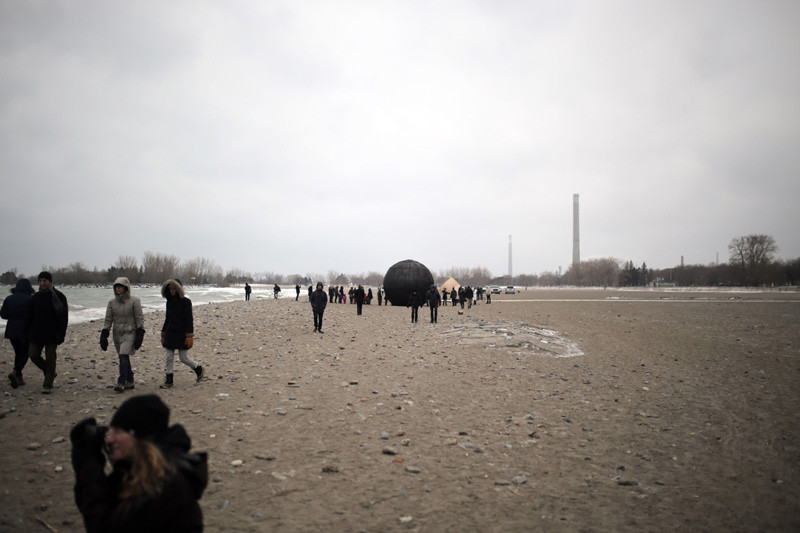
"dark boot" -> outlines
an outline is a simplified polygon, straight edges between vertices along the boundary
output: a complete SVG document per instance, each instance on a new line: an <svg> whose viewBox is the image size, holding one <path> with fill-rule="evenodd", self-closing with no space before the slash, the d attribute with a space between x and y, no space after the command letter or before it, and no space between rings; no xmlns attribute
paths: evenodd
<svg viewBox="0 0 800 533"><path fill-rule="evenodd" d="M160 387L161 389L165 389L170 388L173 386L173 375L171 372L170 374L166 374L165 381Z"/></svg>
<svg viewBox="0 0 800 533"><path fill-rule="evenodd" d="M196 382L200 382L202 379L204 375L204 371L202 365L198 365L194 370L196 374L197 378L196 377Z"/></svg>

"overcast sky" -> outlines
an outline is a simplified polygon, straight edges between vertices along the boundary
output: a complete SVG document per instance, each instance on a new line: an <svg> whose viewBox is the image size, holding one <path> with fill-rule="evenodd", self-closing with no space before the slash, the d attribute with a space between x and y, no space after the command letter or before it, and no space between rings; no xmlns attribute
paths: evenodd
<svg viewBox="0 0 800 533"><path fill-rule="evenodd" d="M579 193L581 258L613 257L656 268L727 261L730 239L752 233L773 235L782 259L800 258L800 2L763 0L499 1L64 1L0 0L0 269L33 275L43 266L63 267L75 262L105 270L123 254L141 259L145 251L174 255L183 260L206 257L225 269L288 274L385 272L396 261L415 258L436 273L449 267L487 267L495 276L508 272L509 235L513 241L513 274L566 270L572 259L573 194Z"/></svg>

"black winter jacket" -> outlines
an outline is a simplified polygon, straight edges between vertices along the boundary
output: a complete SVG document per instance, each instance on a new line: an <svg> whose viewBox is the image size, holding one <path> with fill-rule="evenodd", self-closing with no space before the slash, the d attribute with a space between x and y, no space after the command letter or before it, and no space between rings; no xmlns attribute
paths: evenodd
<svg viewBox="0 0 800 533"><path fill-rule="evenodd" d="M88 459L73 461L76 477L74 491L76 504L83 516L87 533L104 532L122 533L127 532L201 532L203 528L202 512L198 502L207 484L208 478L207 454L203 453L190 454L191 440L183 427L178 424L171 426L167 434L158 444L167 459L175 465L176 471L167 481L161 493L152 497L143 495L124 501L119 500L123 479L130 466L127 462L116 463L110 475L104 473L104 455L101 461Z"/></svg>
<svg viewBox="0 0 800 533"><path fill-rule="evenodd" d="M317 312L323 312L327 305L328 297L325 291L321 289L317 289L311 294L310 298L312 309Z"/></svg>
<svg viewBox="0 0 800 533"><path fill-rule="evenodd" d="M192 303L190 299L184 296L184 291L182 286L175 280L169 280L162 285L162 296L167 300L165 321L162 327L161 332L165 339L164 347L168 349L186 349L186 337L193 337L193 320ZM170 286L176 290L176 294L174 297L169 293Z"/></svg>
<svg viewBox="0 0 800 533"><path fill-rule="evenodd" d="M4 338L15 340L21 340L25 338L25 322L30 300L34 291L30 282L28 279L21 279L17 281L15 288L11 290L12 294L5 299L0 310L0 318L7 320Z"/></svg>
<svg viewBox="0 0 800 533"><path fill-rule="evenodd" d="M39 345L54 344L60 344L64 342L68 323L68 305L66 297L52 286L48 289L36 292L30 299L24 327L25 337L28 341Z"/></svg>

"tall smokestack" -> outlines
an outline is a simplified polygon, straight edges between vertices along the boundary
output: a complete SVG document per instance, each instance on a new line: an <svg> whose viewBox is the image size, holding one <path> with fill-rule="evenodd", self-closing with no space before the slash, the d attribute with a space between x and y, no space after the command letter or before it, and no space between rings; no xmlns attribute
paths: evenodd
<svg viewBox="0 0 800 533"><path fill-rule="evenodd" d="M572 264L577 266L580 262L580 249L579 226L579 194L573 194L573 253Z"/></svg>
<svg viewBox="0 0 800 533"><path fill-rule="evenodd" d="M513 236L509 235L508 254L508 274L509 278L513 278L512 263L512 237Z"/></svg>

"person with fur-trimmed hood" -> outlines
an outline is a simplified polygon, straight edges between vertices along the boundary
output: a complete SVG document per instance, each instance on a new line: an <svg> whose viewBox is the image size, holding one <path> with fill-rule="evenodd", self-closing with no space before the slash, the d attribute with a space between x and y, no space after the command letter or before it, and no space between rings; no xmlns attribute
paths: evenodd
<svg viewBox="0 0 800 533"><path fill-rule="evenodd" d="M113 391L120 393L134 388L134 376L130 359L141 346L144 338L144 318L140 299L130 293L131 284L127 277L120 277L115 280L113 287L115 295L108 303L103 327L100 338L100 346L103 351L108 350L109 336L113 324L113 342L119 357L119 377Z"/></svg>
<svg viewBox="0 0 800 533"><path fill-rule="evenodd" d="M190 367L196 373L196 381L200 382L204 375L204 368L189 357L188 350L192 348L194 339L192 305L191 300L186 297L180 280L174 279L169 279L162 284L161 293L166 300L166 316L161 332L161 343L165 350L165 370L166 374L165 381L160 388L169 388L173 386L174 350L178 351L180 362Z"/></svg>

